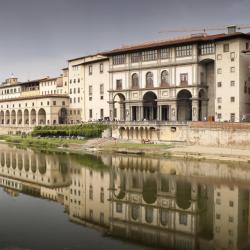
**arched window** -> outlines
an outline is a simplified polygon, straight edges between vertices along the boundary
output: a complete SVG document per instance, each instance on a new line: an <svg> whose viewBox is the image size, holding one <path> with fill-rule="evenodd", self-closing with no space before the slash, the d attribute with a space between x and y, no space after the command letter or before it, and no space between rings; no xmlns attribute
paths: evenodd
<svg viewBox="0 0 250 250"><path fill-rule="evenodd" d="M168 72L165 70L161 72L161 87L165 87L168 86L169 81Z"/></svg>
<svg viewBox="0 0 250 250"><path fill-rule="evenodd" d="M148 72L146 75L146 88L153 88L154 87L153 80L153 73L152 72Z"/></svg>
<svg viewBox="0 0 250 250"><path fill-rule="evenodd" d="M139 87L139 79L137 74L135 72L132 76L132 89L138 89Z"/></svg>

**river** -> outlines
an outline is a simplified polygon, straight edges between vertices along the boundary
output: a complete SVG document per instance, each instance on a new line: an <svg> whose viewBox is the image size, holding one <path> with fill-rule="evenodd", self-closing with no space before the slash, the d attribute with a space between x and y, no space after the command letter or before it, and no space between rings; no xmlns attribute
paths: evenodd
<svg viewBox="0 0 250 250"><path fill-rule="evenodd" d="M250 204L250 165L231 164L215 162L154 158L139 156L98 154L94 155L86 154L82 155L59 153L45 153L28 149L22 149L4 144L0 144L0 250L19 250L108 249L131 250L148 249L194 250L231 249L238 250L249 249L250 222L249 218Z"/></svg>

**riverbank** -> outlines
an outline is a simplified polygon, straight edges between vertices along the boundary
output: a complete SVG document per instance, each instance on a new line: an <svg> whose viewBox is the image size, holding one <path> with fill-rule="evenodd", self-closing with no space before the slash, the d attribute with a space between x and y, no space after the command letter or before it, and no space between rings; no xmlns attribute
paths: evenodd
<svg viewBox="0 0 250 250"><path fill-rule="evenodd" d="M239 147L222 147L194 145L185 145L179 143L165 144L142 144L124 141L120 140L99 138L93 139L85 139L53 138L40 138L28 136L29 137L13 136L0 136L0 142L14 144L26 147L36 148L48 151L60 151L79 154L89 152L97 152L123 154L142 155L150 157L157 157L161 158L163 157L182 158L192 160L206 160L230 162L235 162L250 163L250 148L245 146Z"/></svg>

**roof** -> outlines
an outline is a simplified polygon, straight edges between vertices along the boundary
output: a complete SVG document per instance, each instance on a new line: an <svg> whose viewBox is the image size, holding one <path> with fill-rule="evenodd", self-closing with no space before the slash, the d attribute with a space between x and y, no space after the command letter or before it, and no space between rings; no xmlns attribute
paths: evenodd
<svg viewBox="0 0 250 250"><path fill-rule="evenodd" d="M13 98L4 99L0 99L0 103L7 102L15 101L26 100L37 99L54 98L67 98L68 100L69 96L65 94L46 94L48 95L44 95L30 96L21 96Z"/></svg>
<svg viewBox="0 0 250 250"><path fill-rule="evenodd" d="M52 77L54 78L47 77L49 78L45 78L38 82L50 81L54 81L58 79L60 77Z"/></svg>
<svg viewBox="0 0 250 250"><path fill-rule="evenodd" d="M208 35L204 34L200 35L192 35L184 37L179 37L171 39L156 41L146 42L141 44L125 46L103 53L103 55L108 55L106 56L112 55L134 51L134 52L147 49L151 49L161 47L169 46L173 46L185 44L195 43L212 42L237 38L243 38L250 39L250 33L246 33L236 32L237 33L229 34L224 34L226 33L212 35Z"/></svg>
<svg viewBox="0 0 250 250"><path fill-rule="evenodd" d="M103 55L103 52L99 52L99 53L92 54L83 56L81 57L70 59L67 61L70 62L77 60L84 59L90 57L98 56L99 55Z"/></svg>
<svg viewBox="0 0 250 250"><path fill-rule="evenodd" d="M94 60L85 62L78 64L77 64L73 66L77 66L91 64L103 61L105 61L109 60L108 57L102 57L104 58L99 58Z"/></svg>

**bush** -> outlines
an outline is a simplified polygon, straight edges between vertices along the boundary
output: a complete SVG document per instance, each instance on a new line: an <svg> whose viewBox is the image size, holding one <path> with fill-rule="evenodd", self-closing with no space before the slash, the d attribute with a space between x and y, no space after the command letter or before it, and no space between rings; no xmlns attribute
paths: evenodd
<svg viewBox="0 0 250 250"><path fill-rule="evenodd" d="M101 137L102 132L108 127L107 125L99 124L84 124L80 125L65 125L55 126L57 125L49 126L45 126L43 127L39 126L35 127L32 133L30 134L33 136L50 137L55 136L57 137L62 136L80 136L88 138L94 138Z"/></svg>

